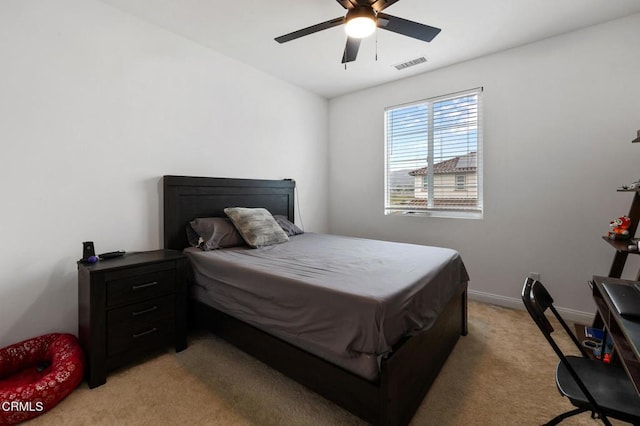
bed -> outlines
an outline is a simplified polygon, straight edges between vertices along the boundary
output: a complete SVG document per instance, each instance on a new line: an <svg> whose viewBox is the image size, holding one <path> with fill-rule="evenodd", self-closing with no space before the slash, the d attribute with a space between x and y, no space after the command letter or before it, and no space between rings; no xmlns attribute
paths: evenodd
<svg viewBox="0 0 640 426"><path fill-rule="evenodd" d="M360 321L366 330L366 315L379 317L382 309L384 319L364 332L349 335L333 346L348 347L348 356L324 344L322 333L293 331L271 319L267 325L259 322L260 312L273 298L260 296L251 308L234 308L235 294L217 301L207 299L207 285L219 286L229 278L214 277L213 283L205 283L207 262L218 261L218 270L243 270L229 260L249 254L253 261L242 260L246 265L247 287L253 280L262 284L251 292L279 283L295 282L297 290L300 270L312 280L323 278L323 287L311 296L297 297L295 291L284 291L291 299L276 302L287 307L292 315L314 312L321 316L325 309L297 303L304 298L320 303L335 298L327 297L343 287L340 279L356 284L360 274L364 283L374 279L366 274L384 275L385 262L384 247L390 247L391 251L410 249L409 245L305 233L269 250L237 249L198 253L187 242L186 226L194 217L225 217L224 208L233 206L262 207L293 222L295 181L289 180L267 180L166 176L163 180L164 194L164 248L183 250L190 256L192 297L189 310L192 322L196 327L205 328L370 423L378 425L404 425L410 421L460 336L467 334L466 293L466 272L458 255L453 250L414 246L422 257L442 258L444 263L458 265L449 269L441 267L430 274L430 281L444 281L421 296L419 309L430 312L423 317L401 315L404 305L420 297L397 290L365 289L372 297L367 299L355 294L340 295L344 309L337 314L349 325ZM321 268L311 260L318 256L316 249L338 243L351 263L364 261L367 256L348 258L349 253L371 249L373 263L381 264L383 269L371 272L368 268L341 268L342 256L334 268ZM278 277L273 276L280 267L271 263L283 256L293 256L289 261L297 270L284 269ZM387 304L371 303L380 299L382 290L388 292L393 300ZM433 306L424 304L427 299L437 300ZM391 281L390 277L406 274L392 274L381 278ZM327 318L314 317L312 321L326 321ZM318 278L317 269L324 269L320 275L330 275ZM259 269L252 262L266 270L257 275ZM251 311L253 315L243 315L243 311ZM417 294L416 287L407 291ZM262 252L268 257L255 257Z"/></svg>

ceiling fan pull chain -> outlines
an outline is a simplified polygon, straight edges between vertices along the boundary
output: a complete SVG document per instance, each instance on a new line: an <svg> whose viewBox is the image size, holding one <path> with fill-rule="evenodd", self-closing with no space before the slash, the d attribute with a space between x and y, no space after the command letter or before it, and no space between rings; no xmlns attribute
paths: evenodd
<svg viewBox="0 0 640 426"><path fill-rule="evenodd" d="M375 36L375 61L379 60L378 59L378 40L377 36L378 32L376 27Z"/></svg>

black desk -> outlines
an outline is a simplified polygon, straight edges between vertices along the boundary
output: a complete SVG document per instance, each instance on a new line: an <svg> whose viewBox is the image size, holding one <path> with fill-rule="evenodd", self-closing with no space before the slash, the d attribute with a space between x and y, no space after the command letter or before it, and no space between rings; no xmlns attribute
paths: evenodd
<svg viewBox="0 0 640 426"><path fill-rule="evenodd" d="M593 297L597 306L597 311L594 326L599 327L606 327L614 343L616 356L620 361L630 378L635 387L636 391L640 396L640 322L630 321L621 317L618 313L602 284L604 282L630 285L634 282L617 278L594 276Z"/></svg>

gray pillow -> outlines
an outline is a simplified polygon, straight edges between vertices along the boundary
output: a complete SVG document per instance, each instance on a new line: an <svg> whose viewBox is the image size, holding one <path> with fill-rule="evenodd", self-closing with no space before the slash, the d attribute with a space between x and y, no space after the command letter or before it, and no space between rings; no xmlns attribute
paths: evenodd
<svg viewBox="0 0 640 426"><path fill-rule="evenodd" d="M212 217L208 218L197 218L191 221L187 228L187 236L190 244L195 247L198 247L205 251L238 246L246 245L245 241L228 218L220 217Z"/></svg>
<svg viewBox="0 0 640 426"><path fill-rule="evenodd" d="M227 214L246 243L250 246L255 248L289 241L289 239L287 235L273 217L269 211L263 208L254 208L230 207L223 210Z"/></svg>
<svg viewBox="0 0 640 426"><path fill-rule="evenodd" d="M284 216L282 215L274 215L273 217L289 237L304 233L304 231L302 230Z"/></svg>

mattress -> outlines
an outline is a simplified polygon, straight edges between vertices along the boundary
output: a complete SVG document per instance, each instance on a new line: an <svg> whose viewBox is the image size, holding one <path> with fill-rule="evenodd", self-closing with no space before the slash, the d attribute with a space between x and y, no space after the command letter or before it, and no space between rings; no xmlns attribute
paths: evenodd
<svg viewBox="0 0 640 426"><path fill-rule="evenodd" d="M284 340L369 380L377 378L380 357L388 354L400 339L430 328L450 299L460 294L469 278L459 253L451 249L323 234L306 233L289 238L289 242L255 249L240 247L205 252L195 248L185 249L193 269L195 283L189 288L193 298Z"/></svg>

